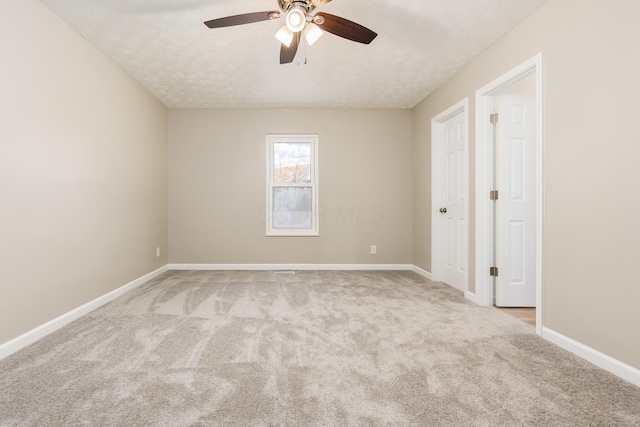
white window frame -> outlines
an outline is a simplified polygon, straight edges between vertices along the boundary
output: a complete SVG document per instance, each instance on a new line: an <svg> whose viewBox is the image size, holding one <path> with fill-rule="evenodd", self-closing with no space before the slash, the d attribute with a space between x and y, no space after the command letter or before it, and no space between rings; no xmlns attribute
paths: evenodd
<svg viewBox="0 0 640 427"><path fill-rule="evenodd" d="M266 171L267 175L266 184L267 199L266 218L266 236L319 236L318 217L319 217L318 210L318 146L319 138L317 134L269 134L266 138L266 155L267 159ZM311 187L312 197L311 228L274 228L272 221L272 196L274 187ZM311 147L310 172L310 183L279 183L277 184L273 182L274 170L274 143L310 143Z"/></svg>

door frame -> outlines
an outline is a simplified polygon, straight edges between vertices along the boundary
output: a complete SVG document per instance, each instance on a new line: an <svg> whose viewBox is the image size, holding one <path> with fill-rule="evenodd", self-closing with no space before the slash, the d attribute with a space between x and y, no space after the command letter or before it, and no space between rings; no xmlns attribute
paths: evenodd
<svg viewBox="0 0 640 427"><path fill-rule="evenodd" d="M493 219L493 203L488 196L493 187L493 172L495 164L495 155L493 147L493 126L489 120L489 115L495 112L495 103L494 96L501 90L531 73L535 73L536 125L536 271L536 333L541 336L543 324L543 266L542 262L543 248L543 192L544 188L543 163L544 134L543 113L543 54L541 52L480 89L476 91L476 150L475 193L476 197L475 230L475 253L476 257L475 270L475 301L480 305L493 307L494 297L493 278L488 274L493 261L493 241L495 234Z"/></svg>
<svg viewBox="0 0 640 427"><path fill-rule="evenodd" d="M463 209L466 218L464 230L465 238L461 240L463 246L461 249L467 263L464 274L463 292L468 293L469 273L469 221L470 217L469 206L469 99L468 96L431 119L431 142L432 196L431 204L432 212L431 216L432 220L431 276L433 281L441 281L444 274L444 268L443 264L445 260L442 249L443 240L442 231L442 218L437 209L443 202L442 185L444 181L442 164L438 161L444 151L444 141L443 134L444 123L453 116L462 113L464 122L464 152L463 167L467 181L463 187L464 205Z"/></svg>

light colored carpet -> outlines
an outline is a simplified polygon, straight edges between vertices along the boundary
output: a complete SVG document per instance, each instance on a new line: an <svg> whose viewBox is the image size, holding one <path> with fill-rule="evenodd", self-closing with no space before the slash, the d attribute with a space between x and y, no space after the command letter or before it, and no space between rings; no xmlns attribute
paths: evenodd
<svg viewBox="0 0 640 427"><path fill-rule="evenodd" d="M640 426L640 389L536 337L534 328L492 308L481 308L465 300L459 292L443 284L430 282L411 272L298 272L292 275L277 275L272 272L169 272L0 362L0 426L187 426L315 426L459 425L478 426L515 425L556 426Z"/></svg>

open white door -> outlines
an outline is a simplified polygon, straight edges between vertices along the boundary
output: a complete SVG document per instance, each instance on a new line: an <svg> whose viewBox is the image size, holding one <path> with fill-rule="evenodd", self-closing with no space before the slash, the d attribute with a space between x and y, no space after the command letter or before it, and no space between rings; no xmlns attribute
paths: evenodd
<svg viewBox="0 0 640 427"><path fill-rule="evenodd" d="M496 279L496 305L503 307L536 307L536 190L536 115L535 96L526 94L506 94L498 96L498 120L496 128L496 176L498 195L496 206L496 262L498 269L498 275Z"/></svg>
<svg viewBox="0 0 640 427"><path fill-rule="evenodd" d="M544 176L543 172L544 146L544 116L543 112L544 100L544 89L543 54L539 53L476 91L476 135L475 160L476 189L475 234L475 294L467 297L483 306L491 306L496 304L496 278L490 275L490 267L498 267L498 277L508 277L509 265L498 266L496 262L504 262L495 258L495 241L496 225L494 216L496 203L490 199L489 195L492 190L500 190L499 199L508 192L507 188L498 188L495 183L496 167L495 136L497 127L490 122L490 115L497 112L497 95L529 93L535 96L534 114L535 142L535 161L529 162L525 160L525 164L533 164L533 171L529 170L526 175L535 179L535 197L529 193L525 194L528 204L531 197L535 198L535 243L530 243L529 250L535 248L535 266L532 271L535 281L536 333L541 336L544 324L543 311L543 232ZM521 83L533 74L536 88L522 88ZM497 119L503 126L508 115L503 112L503 118ZM501 292L500 304L512 304L501 300L506 292ZM507 252L502 252L501 257L512 256ZM502 108L510 103L506 100ZM525 305L524 301L516 304ZM502 156L507 155L503 149ZM532 189L524 184L524 188Z"/></svg>

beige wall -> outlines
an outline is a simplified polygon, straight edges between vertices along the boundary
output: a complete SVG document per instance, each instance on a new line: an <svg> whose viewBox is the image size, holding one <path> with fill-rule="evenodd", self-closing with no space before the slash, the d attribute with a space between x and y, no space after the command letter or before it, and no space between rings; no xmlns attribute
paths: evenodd
<svg viewBox="0 0 640 427"><path fill-rule="evenodd" d="M2 265L0 289L0 344L166 264L166 255L156 259L155 247L167 248L167 211L166 108L130 77L36 0L0 2L0 258Z"/></svg>
<svg viewBox="0 0 640 427"><path fill-rule="evenodd" d="M640 322L640 277L634 267L640 259L640 191L636 188L640 178L640 129L637 125L640 109L637 99L640 89L640 54L636 43L640 40L640 2L633 0L550 0L540 10L462 70L414 109L415 154L414 163L414 264L430 270L430 119L464 97L469 97L471 106L471 174L473 178L475 91L540 51L544 52L545 103L544 204L544 301L543 326L551 329L640 369L640 345L638 329Z"/></svg>
<svg viewBox="0 0 640 427"><path fill-rule="evenodd" d="M317 264L411 263L412 191L411 159L412 153L412 114L409 110L169 110L169 182L170 262L218 264L306 263ZM321 207L320 237L265 237L266 173L266 137L268 133L319 133L319 203ZM370 255L370 247L377 244L378 255Z"/></svg>

